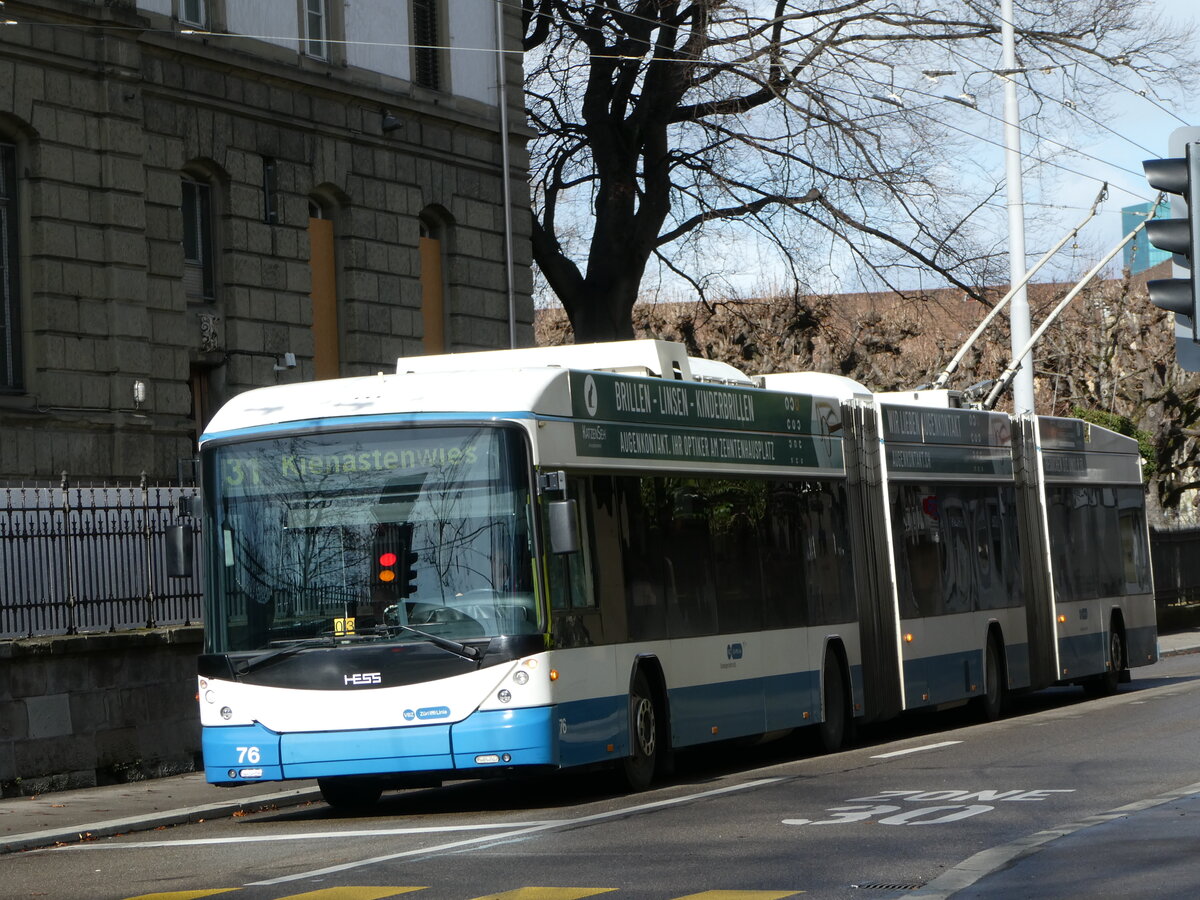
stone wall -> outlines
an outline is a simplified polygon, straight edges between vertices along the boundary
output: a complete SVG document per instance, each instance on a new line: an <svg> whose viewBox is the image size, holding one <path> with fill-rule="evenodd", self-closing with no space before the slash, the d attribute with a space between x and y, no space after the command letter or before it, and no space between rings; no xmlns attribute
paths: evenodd
<svg viewBox="0 0 1200 900"><path fill-rule="evenodd" d="M0 642L0 796L14 796L133 781L200 769L200 729L196 700L196 658L201 649L202 631L199 627L177 627L134 632L37 638Z"/></svg>
<svg viewBox="0 0 1200 900"><path fill-rule="evenodd" d="M4 9L18 24L0 28L0 143L15 147L23 386L0 394L0 481L55 478L65 470L78 479L175 478L179 459L190 458L206 415L231 395L249 388L315 378L309 219L313 209L333 223L340 375L394 371L397 357L424 353L420 245L421 227L435 217L442 256L447 351L509 346L499 109L453 93L421 93L406 82L340 64L321 63L255 40L184 35L168 17L137 11L131 1L11 0ZM200 179L212 193L214 297L189 296L185 276L182 178ZM511 136L518 345L532 345L531 257L524 135ZM520 123L520 56L510 64L510 110ZM266 163L273 165L275 216L265 214ZM296 369L275 371L284 352L296 355ZM513 6L508 41L518 41L519 9ZM145 400L134 402L134 383L145 385Z"/></svg>

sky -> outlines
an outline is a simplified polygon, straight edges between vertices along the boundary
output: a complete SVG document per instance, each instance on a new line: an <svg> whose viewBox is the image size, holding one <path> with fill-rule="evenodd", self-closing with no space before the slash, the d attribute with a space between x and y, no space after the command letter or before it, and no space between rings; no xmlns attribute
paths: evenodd
<svg viewBox="0 0 1200 900"><path fill-rule="evenodd" d="M1033 172L1025 184L1026 220L1031 236L1027 241L1028 262L1031 266L1045 250L1080 222L1104 181L1109 182L1109 197L1098 216L1081 233L1077 257L1053 268L1060 273L1069 268L1084 271L1124 236L1120 212L1123 207L1152 200L1156 193L1146 182L1141 163L1146 159L1167 157L1170 132L1185 125L1200 125L1200 99L1166 101L1140 97L1134 91L1115 90L1111 111L1103 120L1107 129L1085 137L1068 133L1050 136L1084 153L1056 158L1063 168ZM1152 5L1160 15L1172 21L1196 25L1200 42L1200 5L1194 0L1153 0Z"/></svg>

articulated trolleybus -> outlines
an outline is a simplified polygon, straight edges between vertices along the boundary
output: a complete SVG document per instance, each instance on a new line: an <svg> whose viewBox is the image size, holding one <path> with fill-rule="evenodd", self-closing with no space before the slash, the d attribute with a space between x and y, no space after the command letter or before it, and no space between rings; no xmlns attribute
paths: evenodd
<svg viewBox="0 0 1200 900"><path fill-rule="evenodd" d="M691 358L676 343L637 342L401 359L396 374L265 388L237 396L216 415L201 442L207 594L199 689L206 777L219 785L315 777L330 804L360 807L390 788L520 771L609 764L636 790L648 785L677 749L811 726L827 750L840 747L855 724L915 709L975 702L986 717L999 716L1008 692L1068 681L1111 692L1130 667L1155 661L1156 641L1140 468L1135 442L1083 422L956 409L953 394L874 395L836 375L772 375L754 381L731 367Z"/></svg>

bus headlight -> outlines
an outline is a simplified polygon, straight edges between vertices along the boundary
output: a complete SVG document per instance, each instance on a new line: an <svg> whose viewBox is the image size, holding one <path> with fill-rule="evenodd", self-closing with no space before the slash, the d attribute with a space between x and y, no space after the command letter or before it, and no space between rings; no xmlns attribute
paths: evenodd
<svg viewBox="0 0 1200 900"><path fill-rule="evenodd" d="M527 683L529 679L529 673L523 670L518 670L513 677L514 682L519 685L523 685Z"/></svg>
<svg viewBox="0 0 1200 900"><path fill-rule="evenodd" d="M510 702L511 698L511 692L506 689L501 689L497 695L498 700L502 703L506 703Z"/></svg>
<svg viewBox="0 0 1200 900"><path fill-rule="evenodd" d="M220 714L223 719L227 720L231 719L233 714L231 707L226 706L221 709Z"/></svg>

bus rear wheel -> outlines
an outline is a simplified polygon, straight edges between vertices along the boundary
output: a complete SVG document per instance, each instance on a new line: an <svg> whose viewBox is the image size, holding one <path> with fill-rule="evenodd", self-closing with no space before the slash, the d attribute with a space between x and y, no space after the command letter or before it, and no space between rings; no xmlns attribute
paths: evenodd
<svg viewBox="0 0 1200 900"><path fill-rule="evenodd" d="M317 783L323 799L328 805L339 811L361 811L374 805L379 799L382 793L382 786L376 781L348 776L319 778Z"/></svg>
<svg viewBox="0 0 1200 900"><path fill-rule="evenodd" d="M840 751L847 741L850 715L846 687L841 664L835 654L829 653L826 657L823 669L823 713L822 720L818 726L818 736L821 748L825 752L830 753Z"/></svg>
<svg viewBox="0 0 1200 900"><path fill-rule="evenodd" d="M1091 696L1109 696L1117 692L1122 672L1127 666L1123 633L1114 621L1109 633L1109 641L1106 671L1085 683L1085 689Z"/></svg>
<svg viewBox="0 0 1200 900"><path fill-rule="evenodd" d="M658 714L648 680L640 670L633 680L629 695L630 712L630 755L622 761L621 768L624 781L631 791L641 791L647 789L653 781L659 753Z"/></svg>
<svg viewBox="0 0 1200 900"><path fill-rule="evenodd" d="M1007 699L1007 691L1001 657L997 639L993 636L988 639L985 651L984 686L984 694L978 699L980 715L985 722L995 721L1003 715Z"/></svg>

